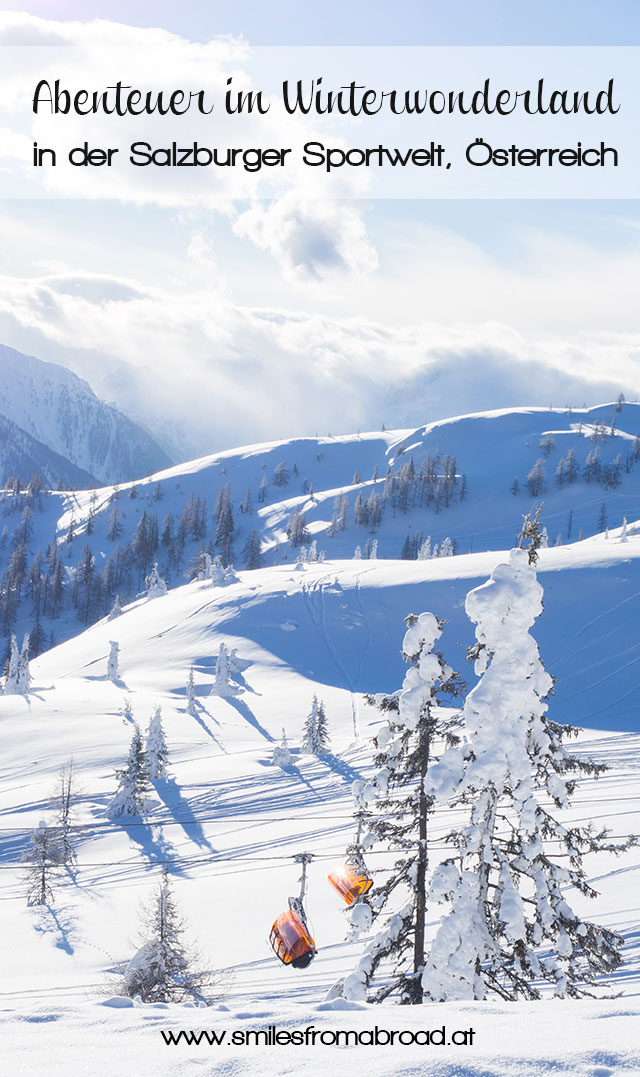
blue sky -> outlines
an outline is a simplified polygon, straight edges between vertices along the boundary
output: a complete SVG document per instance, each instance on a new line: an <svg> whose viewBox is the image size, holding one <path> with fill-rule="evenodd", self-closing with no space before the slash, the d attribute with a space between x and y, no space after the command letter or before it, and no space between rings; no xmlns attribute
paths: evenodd
<svg viewBox="0 0 640 1077"><path fill-rule="evenodd" d="M231 0L203 0L178 3L174 0L27 0L21 4L0 2L0 10L21 10L53 19L100 17L142 26L159 26L200 41L218 34L242 34L255 44L632 44L640 42L640 15L637 0L611 0L607 4L590 0L451 0L442 3L431 0L355 0L346 3L333 0L311 4L295 0L274 0L270 2L235 2Z"/></svg>

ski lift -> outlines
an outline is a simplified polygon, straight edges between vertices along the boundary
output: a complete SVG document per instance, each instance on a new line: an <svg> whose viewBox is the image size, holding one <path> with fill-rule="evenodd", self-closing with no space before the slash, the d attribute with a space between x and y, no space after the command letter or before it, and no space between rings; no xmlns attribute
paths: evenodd
<svg viewBox="0 0 640 1077"><path fill-rule="evenodd" d="M289 908L276 919L271 930L269 940L275 954L283 964L298 968L305 968L310 964L317 952L307 921L304 906L304 900L306 892L306 876L307 866L313 854L301 853L294 857L295 861L302 864L302 869L300 893L298 897L288 897Z"/></svg>
<svg viewBox="0 0 640 1077"><path fill-rule="evenodd" d="M355 842L347 848L347 855L343 866L329 873L328 880L349 907L357 903L369 892L373 884L373 880L368 871L363 856L361 842L362 815L358 815L358 828Z"/></svg>

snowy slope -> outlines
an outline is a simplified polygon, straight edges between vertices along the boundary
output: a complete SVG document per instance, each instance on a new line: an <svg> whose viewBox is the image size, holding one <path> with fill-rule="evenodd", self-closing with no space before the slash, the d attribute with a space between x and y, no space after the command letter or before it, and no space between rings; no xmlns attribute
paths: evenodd
<svg viewBox="0 0 640 1077"><path fill-rule="evenodd" d="M258 528L268 549L286 544L286 525L294 508L304 511L309 531L332 558L351 557L356 543L364 547L368 539L377 538L379 557L400 557L404 537L420 532L439 544L447 535L456 541L458 552L504 548L512 542L524 513L534 500L545 502L544 520L552 545L560 534L563 542L598 533L601 507L605 504L608 527L619 527L625 514L629 520L640 518L640 462L632 460L635 439L640 436L640 405L625 404L619 416L612 403L579 412L551 412L546 409L522 409L478 414L439 422L421 428L329 438L306 438L246 447L187 462L136 483L136 487L152 496L158 482L165 497L156 511L179 513L191 492L208 500L209 512L221 487L230 484L235 513L237 563L241 563L242 544L250 528ZM353 522L353 506L359 493L366 499L373 491L384 499L387 470L395 476L412 458L417 472L428 453L433 458L455 456L459 486L449 505L414 506L411 501L406 512L390 502L376 531ZM574 483L558 486L555 477L560 459L564 459L572 449L582 473L589 454L597 450L601 464L611 464L621 456L619 485L612 487L578 478ZM346 530L328 536L336 496L346 495L349 505ZM533 498L527 487L527 475L541 458L545 472L541 492ZM616 422L615 436L592 441L596 423L609 427L612 419ZM274 470L282 462L290 474L286 486L274 486ZM237 510L251 488L253 512L248 520ZM87 498L77 497L73 507L77 521L88 511ZM268 484L265 504L259 502L259 486L264 477ZM459 495L462 474L467 478L467 493L461 501ZM112 505L103 497L97 511L111 512ZM548 438L553 446L544 458L541 442ZM515 477L519 483L519 493L511 494ZM360 472L361 482L353 483L354 472Z"/></svg>
<svg viewBox="0 0 640 1077"><path fill-rule="evenodd" d="M26 476L30 479L34 475L41 475L46 483L54 486L59 481L67 488L79 487L83 488L94 482L94 477L27 433L5 416L0 414L0 480L5 483L11 476Z"/></svg>
<svg viewBox="0 0 640 1077"><path fill-rule="evenodd" d="M143 429L124 416L114 407L99 400L86 382L64 367L25 355L5 345L0 345L0 414L11 420L27 434L100 481L116 482L166 466L170 459ZM18 473L27 481L31 476L30 461L26 458ZM7 473L1 472L0 481L5 481Z"/></svg>
<svg viewBox="0 0 640 1077"><path fill-rule="evenodd" d="M450 536L458 553L509 548L532 502L544 500L544 519L551 545L596 535L605 526L616 532L626 516L630 524L640 518L640 430L640 405L624 404L620 413L612 403L579 412L522 409L485 413L434 423L416 430L385 431L332 438L304 438L245 447L191 461L116 488L44 494L34 507L27 556L44 555L54 535L72 590L72 573L89 545L94 554L96 575L110 576L95 598L92 620L105 613L112 605L115 590L128 602L143 588L148 567L127 553L144 513L157 527L159 540L170 517L174 537L191 500L198 499L203 528L196 536L188 520L184 528L184 544L178 553L160 540L147 561L156 559L170 587L182 584L200 547L219 554L215 508L220 492L228 488L234 527L231 555L237 567L247 564L245 545L252 529L260 536L265 564L292 563L300 551L287 538L287 528L295 511L304 513L310 538L329 559L351 559L358 545L364 554L376 540L379 558L399 559L408 541L415 548L430 535L432 548ZM6 495L2 505L2 528L7 528L4 544L0 543L0 571L6 568L21 530L25 498ZM65 608L55 620L43 613L43 628L58 641L79 630L78 617L67 596ZM437 496L438 481L421 485L427 458L436 476L441 475L447 459L455 462L456 478L449 498ZM376 498L381 517L376 524L356 521L356 504ZM29 596L21 604L15 628L20 632L34 629L33 604ZM558 484L555 473L573 452L577 470L575 481ZM530 494L526 479L539 460L545 473L537 497ZM597 453L601 477L586 481L585 464ZM416 472L403 503L402 486L408 467ZM340 502L344 509L344 529L331 525ZM129 565L113 585L113 560ZM289 475L284 485L276 485L276 471L282 466ZM118 536L110 529L117 512ZM511 493L518 478L518 493Z"/></svg>
<svg viewBox="0 0 640 1077"><path fill-rule="evenodd" d="M637 909L640 857L635 849L619 861L600 856L587 864L601 894L588 915L624 932L626 962L612 984L625 998L601 1002L429 1007L419 1013L353 1004L345 1012L321 1001L334 980L350 968L360 946L344 942L345 921L325 875L352 836L350 781L369 772L371 735L380 719L363 701L363 692L397 688L404 668L398 656L405 614L429 608L450 620L442 639L459 669L473 631L462 610L464 595L503 555L491 552L423 562L328 562L298 570L286 565L241 573L239 581L220 588L194 582L153 601L139 600L114 621L99 623L33 662L31 695L0 697L4 779L0 787L0 846L4 937L13 941L0 966L4 1050L9 1071L108 1074L130 1067L141 1073L210 1072L329 1072L349 1058L335 1048L285 1050L267 1060L263 1050L164 1047L159 1028L343 1028L477 1028L474 1048L413 1049L365 1050L353 1057L371 1073L458 1073L508 1075L638 1073L640 1060L635 1034L639 968ZM638 734L596 731L638 727L629 701L637 698L638 645L629 610L640 564L640 536L623 543L611 535L540 555L546 609L535 630L547 669L561 678L550 708L555 719L593 718L576 747L608 761L611 771L597 781L581 780L569 818L609 823L616 835L639 829ZM187 1008L116 1010L100 1005L102 993L116 990L117 972L133 953L138 905L149 893L164 861L168 860L179 905L211 966L235 968L223 1010L202 1013ZM78 877L60 885L54 906L39 910L26 908L18 862L29 831L45 813L57 769L73 755L81 788ZM156 783L148 825L110 825L104 813L132 733L121 709L127 697L143 727L155 706L161 704L170 752L170 779ZM278 965L265 942L271 921L297 889L298 870L290 857L302 849L313 851L308 906L320 954L302 973ZM326 702L333 753L319 760L299 752L300 732L314 691ZM211 694L215 655L222 640L248 664L235 679L240 693L229 700ZM284 771L268 764L283 726L293 747L293 764ZM194 664L199 710L193 718L185 712L184 686L190 664ZM110 639L120 642L120 684L104 680ZM380 873L389 862L387 854L373 853L370 866ZM446 814L435 823L436 838L451 822ZM604 693L605 679L612 678L617 691ZM607 713L598 709L598 699L610 701Z"/></svg>

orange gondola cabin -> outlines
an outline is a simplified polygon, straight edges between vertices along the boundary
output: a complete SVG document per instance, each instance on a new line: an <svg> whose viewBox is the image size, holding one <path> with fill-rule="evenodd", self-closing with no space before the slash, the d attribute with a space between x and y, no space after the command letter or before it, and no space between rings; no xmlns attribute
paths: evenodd
<svg viewBox="0 0 640 1077"><path fill-rule="evenodd" d="M351 906L368 893L373 884L373 880L366 870L363 863L358 863L347 861L342 867L329 873L328 880L341 896L347 905Z"/></svg>
<svg viewBox="0 0 640 1077"><path fill-rule="evenodd" d="M286 965L290 965L295 968L304 968L308 966L317 952L314 941L307 928L299 916L293 909L289 909L278 917L272 927L269 941L277 957Z"/></svg>

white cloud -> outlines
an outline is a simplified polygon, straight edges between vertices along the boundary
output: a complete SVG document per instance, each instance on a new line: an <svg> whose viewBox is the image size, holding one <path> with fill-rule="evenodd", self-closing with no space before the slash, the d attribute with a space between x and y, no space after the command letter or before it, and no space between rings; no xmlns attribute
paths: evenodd
<svg viewBox="0 0 640 1077"><path fill-rule="evenodd" d="M361 215L353 206L346 203L305 199L297 192L289 192L282 197L267 204L258 203L238 216L233 226L236 235L250 239L260 248L270 253L279 264L286 278L296 283L325 282L344 274L353 274L359 277L371 273L378 265L378 258Z"/></svg>
<svg viewBox="0 0 640 1077"><path fill-rule="evenodd" d="M102 397L113 399L168 443L175 456L197 455L222 447L287 436L376 428L383 422L409 426L468 411L519 404L580 404L614 397L622 387L630 399L640 392L639 362L640 340L636 334L587 334L575 341L549 336L535 342L498 323L452 328L428 322L393 327L367 319L332 318L321 314L238 306L204 279L200 288L150 286L132 279L77 273L44 276L27 280L0 276L0 340L46 359L63 362L86 376Z"/></svg>

